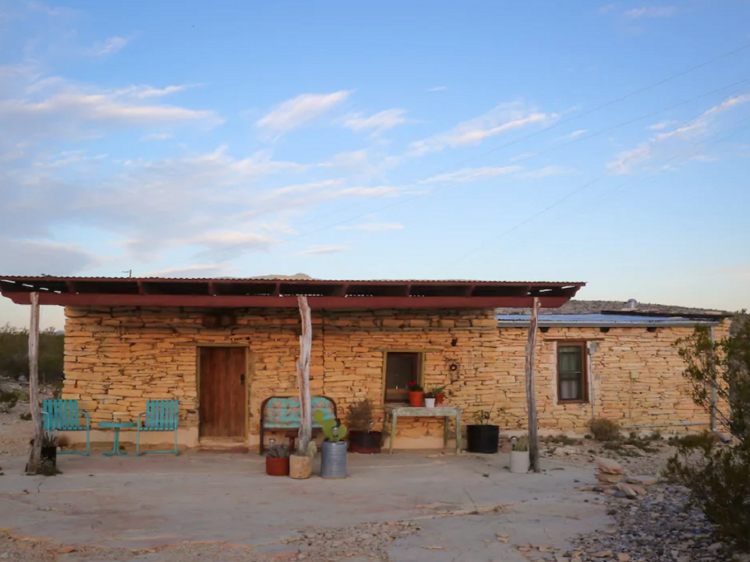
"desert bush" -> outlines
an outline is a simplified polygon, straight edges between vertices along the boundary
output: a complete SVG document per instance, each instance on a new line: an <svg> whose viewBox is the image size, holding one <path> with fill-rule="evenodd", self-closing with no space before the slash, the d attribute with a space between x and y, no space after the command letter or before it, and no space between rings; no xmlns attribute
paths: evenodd
<svg viewBox="0 0 750 562"><path fill-rule="evenodd" d="M20 414L19 415L19 419L23 420L24 421L29 421L32 419L32 415L31 412L24 412Z"/></svg>
<svg viewBox="0 0 750 562"><path fill-rule="evenodd" d="M0 327L0 376L17 380L22 375L28 378L29 374L28 343L28 330L15 328L7 324ZM39 378L42 383L63 380L64 344L63 335L50 328L40 332L39 347Z"/></svg>
<svg viewBox="0 0 750 562"><path fill-rule="evenodd" d="M594 418L589 423L589 429L595 440L603 442L618 440L620 437L620 427L618 423L612 420L604 418Z"/></svg>
<svg viewBox="0 0 750 562"><path fill-rule="evenodd" d="M16 405L21 397L19 392L15 390L11 390L9 391L0 391L0 412L5 413L9 413Z"/></svg>
<svg viewBox="0 0 750 562"><path fill-rule="evenodd" d="M373 409L373 405L370 399L364 399L357 402L350 404L347 411L346 422L347 427L354 430L362 432L370 432L374 424Z"/></svg>
<svg viewBox="0 0 750 562"><path fill-rule="evenodd" d="M678 341L680 355L686 362L685 376L690 383L694 402L709 412L715 412L722 429L732 435L731 444L724 445L711 433L685 436L677 440L678 451L669 461L665 475L688 488L692 499L725 538L741 550L750 551L750 491L750 322L743 320L733 337L713 342L707 327L698 327L692 336ZM721 403L729 407L715 405L712 397L714 387Z"/></svg>

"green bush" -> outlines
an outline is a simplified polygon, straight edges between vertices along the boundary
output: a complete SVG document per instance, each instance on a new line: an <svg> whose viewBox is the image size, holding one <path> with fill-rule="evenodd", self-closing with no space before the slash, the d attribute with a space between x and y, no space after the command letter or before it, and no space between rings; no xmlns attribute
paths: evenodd
<svg viewBox="0 0 750 562"><path fill-rule="evenodd" d="M618 423L612 420L604 418L594 418L589 423L589 429L595 440L603 442L618 440L620 437L620 427Z"/></svg>
<svg viewBox="0 0 750 562"><path fill-rule="evenodd" d="M678 341L679 353L686 363L685 376L690 384L694 402L708 412L715 412L723 431L732 435L731 445L721 445L715 434L707 432L696 435L688 435L676 440L678 451L669 461L665 475L689 489L692 499L723 536L739 550L750 551L750 473L750 322L740 316L733 327L735 336L714 342L707 327L697 327L693 336ZM713 399L714 391L721 401L715 407Z"/></svg>

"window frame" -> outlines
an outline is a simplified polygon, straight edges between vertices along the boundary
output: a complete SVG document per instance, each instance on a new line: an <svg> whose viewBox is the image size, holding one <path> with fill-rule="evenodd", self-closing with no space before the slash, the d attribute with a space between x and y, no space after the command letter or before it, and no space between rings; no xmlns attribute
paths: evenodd
<svg viewBox="0 0 750 562"><path fill-rule="evenodd" d="M588 347L587 341L557 341L555 348L555 370L557 394L557 404L586 404L590 403L589 390ZM561 386L562 380L560 376L560 347L576 347L580 348L581 358L581 382L582 398L566 399L561 398Z"/></svg>
<svg viewBox="0 0 750 562"><path fill-rule="evenodd" d="M416 361L417 371L417 382L424 387L424 371L426 351L422 350L408 349L390 349L383 351L382 384L382 404L404 404L408 403L408 396L406 401L396 400L387 400L387 376L388 354L412 354L417 355Z"/></svg>

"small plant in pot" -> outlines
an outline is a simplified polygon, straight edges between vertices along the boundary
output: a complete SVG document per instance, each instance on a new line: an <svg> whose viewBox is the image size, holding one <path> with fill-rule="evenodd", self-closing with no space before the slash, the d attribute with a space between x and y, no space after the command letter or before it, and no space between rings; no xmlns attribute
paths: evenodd
<svg viewBox="0 0 750 562"><path fill-rule="evenodd" d="M316 453L317 453L317 447L315 442L311 441L303 453L297 452L289 457L289 477L296 479L306 479L310 477L312 473L312 463Z"/></svg>
<svg viewBox="0 0 750 562"><path fill-rule="evenodd" d="M424 404L424 389L418 382L414 381L408 384L409 396L409 400L410 406L415 407L422 407Z"/></svg>
<svg viewBox="0 0 750 562"><path fill-rule="evenodd" d="M41 451L39 463L35 472L37 474L48 476L53 476L61 473L56 467L57 450L59 443L59 439L57 434L53 432L44 431L42 435ZM33 447L34 443L34 438L29 442Z"/></svg>
<svg viewBox="0 0 750 562"><path fill-rule="evenodd" d="M445 399L445 390L446 386L445 385L441 386L432 387L431 391L434 395L435 399L435 406L439 406L443 404Z"/></svg>
<svg viewBox="0 0 750 562"><path fill-rule="evenodd" d="M479 410L474 415L474 424L467 424L467 450L474 453L495 454L498 452L499 442L499 426L492 424L493 414L492 414L494 407L489 410Z"/></svg>
<svg viewBox="0 0 750 562"><path fill-rule="evenodd" d="M524 474L528 472L530 464L529 449L529 443L527 435L523 435L513 439L512 443L510 459L510 469L511 473L520 474Z"/></svg>
<svg viewBox="0 0 750 562"><path fill-rule="evenodd" d="M321 477L326 478L345 478L347 475L347 443L345 439L347 435L347 428L336 419L331 419L325 420L323 412L318 409L314 415L314 419L322 428L325 438L322 444L321 467Z"/></svg>
<svg viewBox="0 0 750 562"><path fill-rule="evenodd" d="M350 405L347 412L346 423L349 430L349 451L362 454L377 454L381 452L382 432L372 430L374 423L372 402L368 399L364 399Z"/></svg>
<svg viewBox="0 0 750 562"><path fill-rule="evenodd" d="M433 390L429 390L424 393L424 402L426 408L434 408L436 403L436 396Z"/></svg>
<svg viewBox="0 0 750 562"><path fill-rule="evenodd" d="M290 471L289 450L287 445L279 444L275 444L272 439L272 443L269 447L266 456L266 473L271 476L288 476Z"/></svg>

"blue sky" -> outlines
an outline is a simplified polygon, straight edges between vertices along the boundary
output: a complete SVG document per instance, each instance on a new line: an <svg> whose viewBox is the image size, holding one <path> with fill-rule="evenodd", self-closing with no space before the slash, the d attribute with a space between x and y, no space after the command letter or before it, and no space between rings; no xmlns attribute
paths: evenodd
<svg viewBox="0 0 750 562"><path fill-rule="evenodd" d="M41 3L0 0L0 272L7 274L105 275L232 276L305 273L320 278L439 278L588 281L580 296L736 309L750 306L750 188L750 3L741 1L629 2L228 2L154 1ZM25 324L27 311L2 299L0 323ZM60 310L44 310L44 325L62 325Z"/></svg>

